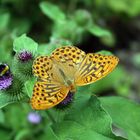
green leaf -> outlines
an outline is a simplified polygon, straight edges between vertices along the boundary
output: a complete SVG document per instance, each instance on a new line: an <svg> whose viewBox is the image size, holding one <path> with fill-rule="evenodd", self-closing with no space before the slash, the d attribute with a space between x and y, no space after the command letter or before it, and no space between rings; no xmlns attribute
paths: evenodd
<svg viewBox="0 0 140 140"><path fill-rule="evenodd" d="M0 110L0 124L4 124L5 120L5 118L3 110Z"/></svg>
<svg viewBox="0 0 140 140"><path fill-rule="evenodd" d="M58 6L55 5L49 2L41 2L40 5L40 7L43 13L51 19L56 22L62 22L66 19L65 15Z"/></svg>
<svg viewBox="0 0 140 140"><path fill-rule="evenodd" d="M22 129L24 130L20 130L17 134L15 138L15 140L23 140L27 138L29 138L30 132L30 130L26 129Z"/></svg>
<svg viewBox="0 0 140 140"><path fill-rule="evenodd" d="M7 105L14 102L14 101L11 100L10 96L9 96L5 93L0 93L0 108L2 108Z"/></svg>
<svg viewBox="0 0 140 140"><path fill-rule="evenodd" d="M30 110L31 112L31 109L29 105L25 104L25 102L23 103L19 102L21 103L15 103L5 107L5 119L6 121L5 126L9 128L10 128L11 126L12 130L16 131L16 134L18 134L17 132L19 132L17 131L21 132L20 134L19 135L23 132L20 131L22 131L23 128L28 128L29 124L29 122L27 120L27 116L29 112ZM18 113L18 120L17 117L14 116L17 115Z"/></svg>
<svg viewBox="0 0 140 140"><path fill-rule="evenodd" d="M57 123L54 125L53 126L53 130L57 137L59 137L60 140L70 139L77 140L85 140L86 138L89 140L94 140L92 139L101 140L119 140L123 139L123 138L115 136L112 132L111 127L111 119L109 115L103 110L99 101L96 97L82 92L82 94L78 93L77 94L75 101L69 111L64 118L64 121Z"/></svg>
<svg viewBox="0 0 140 140"><path fill-rule="evenodd" d="M102 36L100 39L101 42L105 45L109 47L114 47L116 42L115 34L114 36L113 33L109 32L112 33L110 35Z"/></svg>
<svg viewBox="0 0 140 140"><path fill-rule="evenodd" d="M33 88L35 83L35 78L32 79L25 82L25 94L26 92L28 96L31 97L32 97Z"/></svg>
<svg viewBox="0 0 140 140"><path fill-rule="evenodd" d="M24 34L14 40L14 44L13 42L14 47L13 48L15 52L21 52L22 50L26 50L33 53L34 55L36 51L37 52L38 45L35 41L30 38L25 35L27 34Z"/></svg>
<svg viewBox="0 0 140 140"><path fill-rule="evenodd" d="M7 130L3 129L3 127L1 127L0 130L0 137L4 140L11 140L13 138L11 136L12 132L8 129L9 130L5 129Z"/></svg>
<svg viewBox="0 0 140 140"><path fill-rule="evenodd" d="M129 140L139 140L140 138L140 105L133 102L127 99L120 97L101 97L100 100L102 104L105 109L106 110L107 110L110 115L112 119L114 124L118 127L123 129L124 132L126 132Z"/></svg>
<svg viewBox="0 0 140 140"><path fill-rule="evenodd" d="M90 129L86 128L78 123L74 121L63 121L62 123L58 123L55 127L55 131L57 134L59 138L59 140L67 140L65 139L72 140L86 140L84 139L93 140L93 139L100 140L114 140L114 139L107 137L95 131L93 131Z"/></svg>
<svg viewBox="0 0 140 140"><path fill-rule="evenodd" d="M80 26L84 28L86 28L94 23L92 23L92 18L91 14L88 10L82 9L77 9L79 10L75 10L74 14L72 16L72 20L73 20Z"/></svg>
<svg viewBox="0 0 140 140"><path fill-rule="evenodd" d="M72 20L64 20L66 21L62 23L58 23L54 24L52 34L53 38L58 38L68 40L74 44L77 44L81 42L82 40L82 35L84 34L85 30L85 29L79 26L78 26L76 22Z"/></svg>
<svg viewBox="0 0 140 140"><path fill-rule="evenodd" d="M98 54L109 55L113 55L112 52L104 50L97 52Z"/></svg>
<svg viewBox="0 0 140 140"><path fill-rule="evenodd" d="M39 140L43 140L47 139L52 140L59 140L57 136L55 134L50 126L48 126L44 129L42 130L44 130L44 134L39 137ZM46 132L47 132L47 133L46 134Z"/></svg>
<svg viewBox="0 0 140 140"><path fill-rule="evenodd" d="M103 28L98 26L98 25L93 24L93 25L88 27L87 30L92 34L98 37L101 37L108 36L108 37L112 36L111 32L109 30L103 29Z"/></svg>

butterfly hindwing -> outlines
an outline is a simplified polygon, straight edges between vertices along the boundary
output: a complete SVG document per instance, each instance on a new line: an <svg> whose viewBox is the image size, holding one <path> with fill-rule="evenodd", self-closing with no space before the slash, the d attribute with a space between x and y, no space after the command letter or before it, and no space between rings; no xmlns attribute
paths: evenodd
<svg viewBox="0 0 140 140"><path fill-rule="evenodd" d="M94 54L91 53L87 54L85 58L83 60L75 76L75 82L77 86L87 85L88 84L95 82L100 79L104 77L110 73L116 66L119 60L117 57L113 56L107 56L99 54Z"/></svg>
<svg viewBox="0 0 140 140"><path fill-rule="evenodd" d="M58 83L49 83L42 81L37 81L34 86L33 94L31 100L31 104L33 109L38 110L42 110L50 108L60 103L67 95L69 91L69 88L63 85L61 85Z"/></svg>

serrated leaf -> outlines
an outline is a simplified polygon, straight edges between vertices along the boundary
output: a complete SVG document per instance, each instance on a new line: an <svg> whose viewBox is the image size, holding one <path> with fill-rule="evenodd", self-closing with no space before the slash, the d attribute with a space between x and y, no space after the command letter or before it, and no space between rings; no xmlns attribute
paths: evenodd
<svg viewBox="0 0 140 140"><path fill-rule="evenodd" d="M123 129L123 131L127 133L128 137L129 140L139 140L140 138L140 109L140 105L133 102L127 99L120 97L109 97L107 98L103 97L99 99L102 103L102 104L106 111L107 110L110 115L112 119L114 124L118 127Z"/></svg>
<svg viewBox="0 0 140 140"><path fill-rule="evenodd" d="M66 19L65 15L58 6L55 5L49 2L41 2L40 5L40 7L43 13L51 19L56 22L62 22Z"/></svg>
<svg viewBox="0 0 140 140"><path fill-rule="evenodd" d="M38 45L35 41L30 38L25 35L27 34L24 34L22 35L21 36L16 38L14 41L13 46L14 46L13 49L15 52L21 52L22 50L26 50L33 53L34 55L36 51L37 53L37 49Z"/></svg>

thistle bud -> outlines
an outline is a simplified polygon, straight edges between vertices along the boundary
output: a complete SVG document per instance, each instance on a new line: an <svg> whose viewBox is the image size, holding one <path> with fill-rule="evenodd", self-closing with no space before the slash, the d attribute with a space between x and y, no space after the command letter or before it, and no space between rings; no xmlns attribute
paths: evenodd
<svg viewBox="0 0 140 140"><path fill-rule="evenodd" d="M27 62L33 58L32 53L25 50L21 52L18 54L18 59L22 62Z"/></svg>

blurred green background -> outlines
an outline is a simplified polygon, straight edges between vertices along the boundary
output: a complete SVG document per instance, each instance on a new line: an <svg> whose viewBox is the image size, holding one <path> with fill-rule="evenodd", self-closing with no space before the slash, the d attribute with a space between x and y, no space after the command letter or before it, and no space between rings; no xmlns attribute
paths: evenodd
<svg viewBox="0 0 140 140"><path fill-rule="evenodd" d="M80 88L79 91L90 92L98 96L104 110L105 109L109 118L104 120L109 120L109 125L113 120L113 131L115 134L131 140L140 140L140 123L139 125L140 107L139 105L140 101L140 47L140 0L86 0L50 0L46 1L40 0L0 0L0 62L6 63L10 66L12 66L13 58L15 53L13 50L13 40L25 33L36 42L38 43L38 55L48 54L57 47L69 44L76 46L87 53L92 52L99 52L105 54L109 54L111 53L119 57L120 61L118 66L110 75L95 83L85 87ZM65 133L69 124L59 121L60 122L51 128L49 113L54 113L57 120L66 113L69 114L67 111L65 112L53 110L54 111L42 111L36 112L32 110L29 104L20 102L20 103L9 104L0 110L0 139L5 140L42 140L46 139L53 140L79 140L90 139L101 140L120 139L113 136L110 134L103 134L104 138L93 134L88 138L90 131L83 135L78 131L80 127L77 125L73 127ZM33 118L40 118L36 123L32 122L29 117L33 112ZM65 137L70 135L77 136L73 138ZM103 125L100 120L98 125ZM109 132L106 133L112 133L111 129ZM81 132L85 131L80 129ZM2 108L2 103L0 103L0 104ZM67 126L62 126L67 124ZM99 131L98 133L103 133Z"/></svg>

